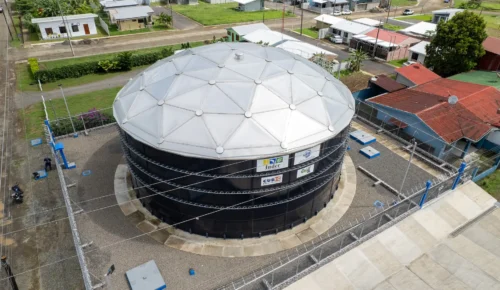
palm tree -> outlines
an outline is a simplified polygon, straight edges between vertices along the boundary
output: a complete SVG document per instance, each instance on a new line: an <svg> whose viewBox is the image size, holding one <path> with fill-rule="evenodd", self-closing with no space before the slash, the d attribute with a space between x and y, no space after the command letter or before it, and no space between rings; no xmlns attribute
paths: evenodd
<svg viewBox="0 0 500 290"><path fill-rule="evenodd" d="M349 58L347 59L348 63L347 67L350 71L355 72L359 71L361 68L361 66L362 62L368 58L367 54L361 50L357 50L353 52L352 52Z"/></svg>
<svg viewBox="0 0 500 290"><path fill-rule="evenodd" d="M157 21L161 24L166 25L167 27L171 26L172 22L172 18L171 16L166 14L162 12L157 18Z"/></svg>

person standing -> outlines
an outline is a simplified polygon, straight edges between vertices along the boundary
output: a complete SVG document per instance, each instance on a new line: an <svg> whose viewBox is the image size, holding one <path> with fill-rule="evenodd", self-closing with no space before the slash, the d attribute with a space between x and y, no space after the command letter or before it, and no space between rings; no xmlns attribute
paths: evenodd
<svg viewBox="0 0 500 290"><path fill-rule="evenodd" d="M52 160L48 157L46 157L45 159L44 157L45 167L45 171L52 170L51 161Z"/></svg>

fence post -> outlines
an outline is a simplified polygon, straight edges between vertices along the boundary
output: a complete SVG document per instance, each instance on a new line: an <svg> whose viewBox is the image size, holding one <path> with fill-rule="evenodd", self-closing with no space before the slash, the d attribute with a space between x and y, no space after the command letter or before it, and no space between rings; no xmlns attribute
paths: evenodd
<svg viewBox="0 0 500 290"><path fill-rule="evenodd" d="M474 168L474 169L472 173L472 178L473 180L476 176L479 169L479 167L478 167Z"/></svg>
<svg viewBox="0 0 500 290"><path fill-rule="evenodd" d="M429 190L432 184L432 183L429 179L426 183L426 188L424 193L419 203L420 208L422 208L424 203L425 203L427 196Z"/></svg>
<svg viewBox="0 0 500 290"><path fill-rule="evenodd" d="M466 165L466 163L464 162L462 162L459 168L457 177L456 178L452 186L452 190L454 190L458 184L465 169Z"/></svg>

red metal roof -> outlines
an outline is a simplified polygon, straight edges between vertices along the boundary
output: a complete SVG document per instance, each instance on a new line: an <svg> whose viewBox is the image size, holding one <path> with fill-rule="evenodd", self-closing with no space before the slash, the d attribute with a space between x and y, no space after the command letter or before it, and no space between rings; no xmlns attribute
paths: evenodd
<svg viewBox="0 0 500 290"><path fill-rule="evenodd" d="M428 69L424 66L418 63L416 63L411 65L395 69L396 72L412 82L417 85L423 84L436 79L440 79L441 77Z"/></svg>
<svg viewBox="0 0 500 290"><path fill-rule="evenodd" d="M449 143L464 138L477 142L494 127L500 127L500 114L496 114L500 106L500 91L493 87L472 84L446 79L439 79L429 83L411 88L383 95L369 99L368 101L407 112L415 114L427 125L444 140ZM457 95L459 99L458 103L454 105L450 105L447 101L450 95ZM447 90L453 90L449 94ZM468 85L473 85L473 89Z"/></svg>
<svg viewBox="0 0 500 290"><path fill-rule="evenodd" d="M489 52L499 55L500 55L500 39L498 38L492 37L490 36L485 39L482 44L484 49Z"/></svg>
<svg viewBox="0 0 500 290"><path fill-rule="evenodd" d="M374 38L377 38L377 32L378 34L378 39L399 45L400 44L406 40L410 38L411 37L402 34L386 30L380 29L375 29L367 33L365 33L365 35L370 36Z"/></svg>
<svg viewBox="0 0 500 290"><path fill-rule="evenodd" d="M370 80L370 82L387 91L388 92L392 92L400 90L406 88L406 86L397 82L393 79L385 75L380 75L376 76L376 81Z"/></svg>

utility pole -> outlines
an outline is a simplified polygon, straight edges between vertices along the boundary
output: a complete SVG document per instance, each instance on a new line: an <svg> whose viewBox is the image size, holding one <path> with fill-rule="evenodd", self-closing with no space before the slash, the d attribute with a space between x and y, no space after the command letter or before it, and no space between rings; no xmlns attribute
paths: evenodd
<svg viewBox="0 0 500 290"><path fill-rule="evenodd" d="M302 35L303 23L303 0L300 0L301 11L301 15L300 30L300 35Z"/></svg>
<svg viewBox="0 0 500 290"><path fill-rule="evenodd" d="M380 18L380 24L377 29L376 42L375 40L374 47L372 57L373 58L375 58L377 45L378 41L379 31L380 33L380 26L382 25L382 21Z"/></svg>
<svg viewBox="0 0 500 290"><path fill-rule="evenodd" d="M63 89L61 84L58 85L61 91L63 98L67 111L69 118L71 124L74 132L74 137L78 137L78 133L77 135L76 131L72 118L67 102L64 94Z"/></svg>
<svg viewBox="0 0 500 290"><path fill-rule="evenodd" d="M399 194L402 194L402 192L406 178L410 168L412 159L415 151L416 149L417 143L414 139L413 142L413 147L410 156L408 166L405 173L401 186L399 192Z"/></svg>
<svg viewBox="0 0 500 290"><path fill-rule="evenodd" d="M389 1L388 4L388 9L387 7L388 11L387 15L386 24L388 21L389 16L390 18L390 12L392 1Z"/></svg>
<svg viewBox="0 0 500 290"><path fill-rule="evenodd" d="M262 12L262 23L266 22L265 21L265 4L264 0L261 0Z"/></svg>
<svg viewBox="0 0 500 290"><path fill-rule="evenodd" d="M15 26L12 16L12 12L10 8L9 7L7 0L4 0L5 6L9 14L9 18L11 19L11 24L12 22L13 26Z"/></svg>
<svg viewBox="0 0 500 290"><path fill-rule="evenodd" d="M66 35L68 39L71 50L73 56L75 56L74 50L72 45L70 35L70 31L71 27L68 27L66 22L65 17L61 8L59 1L57 0L58 7L60 11L61 16L63 21L63 24L66 30Z"/></svg>
<svg viewBox="0 0 500 290"><path fill-rule="evenodd" d="M11 40L14 40L12 32L9 24L7 20L6 13L4 10L3 14L5 19L6 25L8 29L10 36L11 36Z"/></svg>
<svg viewBox="0 0 500 290"><path fill-rule="evenodd" d="M11 285L12 290L19 290L14 275L10 266L7 262L7 258L5 255L1 257L1 263L5 270L8 278Z"/></svg>

